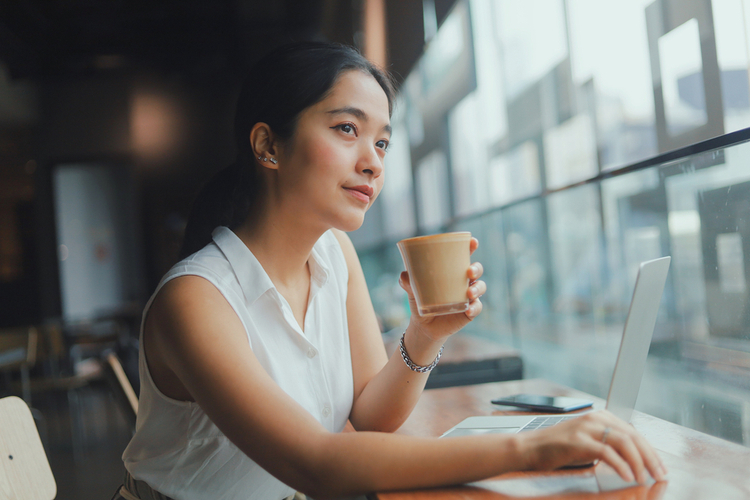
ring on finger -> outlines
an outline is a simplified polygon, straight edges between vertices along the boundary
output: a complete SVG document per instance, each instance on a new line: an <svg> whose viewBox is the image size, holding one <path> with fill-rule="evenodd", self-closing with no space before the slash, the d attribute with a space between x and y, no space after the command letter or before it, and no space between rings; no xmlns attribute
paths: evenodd
<svg viewBox="0 0 750 500"><path fill-rule="evenodd" d="M605 427L601 440L602 443L605 444L609 434L610 434L611 430L612 430L611 427Z"/></svg>

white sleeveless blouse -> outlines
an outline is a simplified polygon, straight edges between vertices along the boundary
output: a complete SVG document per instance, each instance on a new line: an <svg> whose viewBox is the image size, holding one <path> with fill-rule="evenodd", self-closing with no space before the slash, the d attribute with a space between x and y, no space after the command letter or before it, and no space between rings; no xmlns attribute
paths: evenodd
<svg viewBox="0 0 750 500"><path fill-rule="evenodd" d="M165 283L179 276L194 275L208 279L223 295L243 322L252 351L263 367L279 386L332 432L342 432L350 413L353 401L353 379L346 310L348 271L342 250L336 237L328 230L314 246L310 260L311 286L304 332L299 327L290 307L246 245L227 227L218 227L213 234L213 242L174 266L162 280L146 306L143 315L144 320L154 298ZM143 325L142 321L139 366L141 385L136 431L123 456L125 466L134 478L145 481L154 489L177 500L218 500L281 499L293 493L293 489L276 479L240 451L214 424L196 403L174 400L161 393L152 381L143 351Z"/></svg>

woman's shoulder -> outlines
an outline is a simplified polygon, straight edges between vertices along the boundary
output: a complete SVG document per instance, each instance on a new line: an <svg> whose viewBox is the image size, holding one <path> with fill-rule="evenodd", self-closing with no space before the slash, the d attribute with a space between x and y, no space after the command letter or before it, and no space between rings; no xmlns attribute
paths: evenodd
<svg viewBox="0 0 750 500"><path fill-rule="evenodd" d="M212 242L200 250L174 264L164 277L164 280L168 280L178 276L190 274L205 275L203 274L222 276L231 271L231 264L216 244Z"/></svg>
<svg viewBox="0 0 750 500"><path fill-rule="evenodd" d="M331 229L325 233L324 237L327 237L328 242L343 258L346 263L347 269L350 270L359 262L357 254L353 244L347 233L337 229Z"/></svg>
<svg viewBox="0 0 750 500"><path fill-rule="evenodd" d="M236 279L231 264L216 245L212 243L195 253L174 264L170 270L164 275L153 294L154 299L157 295L162 297L176 293L186 293L190 294L201 293L219 293L225 295L236 287Z"/></svg>
<svg viewBox="0 0 750 500"><path fill-rule="evenodd" d="M346 252L345 248L346 249L350 247L353 249L353 245L347 233L343 231L334 228L329 230L321 237L321 241L328 245L339 247Z"/></svg>

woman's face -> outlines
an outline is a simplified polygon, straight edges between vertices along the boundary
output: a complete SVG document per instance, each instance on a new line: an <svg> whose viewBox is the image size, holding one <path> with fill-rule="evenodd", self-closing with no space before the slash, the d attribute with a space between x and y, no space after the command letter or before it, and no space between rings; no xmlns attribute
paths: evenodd
<svg viewBox="0 0 750 500"><path fill-rule="evenodd" d="M289 206L301 218L314 224L319 221L323 229L334 227L347 232L361 227L365 213L377 197L383 185L383 172L384 160L390 137L389 110L387 96L373 77L358 70L341 73L327 98L300 113L294 135L280 152L278 170L280 199L285 206Z"/></svg>

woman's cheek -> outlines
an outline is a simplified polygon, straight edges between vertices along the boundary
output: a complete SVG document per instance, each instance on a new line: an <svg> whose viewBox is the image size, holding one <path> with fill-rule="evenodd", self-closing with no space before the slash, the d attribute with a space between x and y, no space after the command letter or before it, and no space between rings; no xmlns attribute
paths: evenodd
<svg viewBox="0 0 750 500"><path fill-rule="evenodd" d="M308 159L311 164L321 164L327 166L336 163L339 157L339 150L331 144L327 143L324 141L320 141L313 144L308 149L310 156Z"/></svg>

